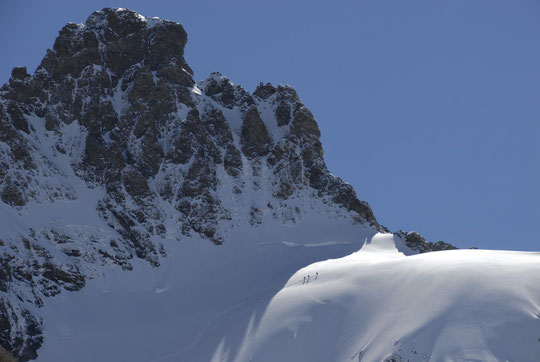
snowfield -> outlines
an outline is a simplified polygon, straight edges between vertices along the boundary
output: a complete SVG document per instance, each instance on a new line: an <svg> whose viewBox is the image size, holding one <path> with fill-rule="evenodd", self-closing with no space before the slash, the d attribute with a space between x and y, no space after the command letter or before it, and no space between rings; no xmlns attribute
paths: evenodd
<svg viewBox="0 0 540 362"><path fill-rule="evenodd" d="M476 250L458 250L429 253L406 257L395 248L392 235L378 234L359 251L341 259L318 262L298 271L272 300L258 325L246 338L245 349L237 360L276 361L381 361L386 359L420 361L540 361L540 253ZM303 277L310 274L310 282L303 285Z"/></svg>
<svg viewBox="0 0 540 362"><path fill-rule="evenodd" d="M56 324L45 331L45 342L38 361L92 361L98 358L110 361L311 361L503 361L540 362L540 253L478 250L453 250L406 256L397 249L392 234L361 235L355 239L352 233L362 231L343 224L337 225L325 235L314 235L296 240L271 242L272 236L279 239L279 232L244 235L244 240L256 239L258 243L233 243L217 248L207 243L182 243L161 268L152 268L142 261L130 273L113 270L103 278L95 278L80 292L63 294L49 300L42 315ZM342 258L318 261L293 273L296 265L324 259L324 255L338 255L361 246L364 238L370 239L360 250ZM337 240L330 237L338 228L342 237Z"/></svg>

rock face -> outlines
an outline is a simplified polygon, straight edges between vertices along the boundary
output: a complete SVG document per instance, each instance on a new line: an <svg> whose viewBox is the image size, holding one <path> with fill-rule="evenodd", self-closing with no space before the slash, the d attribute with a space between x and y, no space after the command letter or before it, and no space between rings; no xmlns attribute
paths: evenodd
<svg viewBox="0 0 540 362"><path fill-rule="evenodd" d="M368 204L358 199L352 187L328 171L324 162L319 129L313 116L290 86L261 85L251 94L218 73L196 83L183 55L188 36L180 24L156 18L147 18L126 9L105 9L94 13L83 24L67 23L33 75L29 75L24 67L14 68L9 83L0 88L0 196L3 215L17 215L46 208L45 214L58 219L98 217L99 225L80 225L74 220L67 229L52 222L0 232L0 345L22 361L35 358L42 339L42 321L31 312L42 305L44 298L83 288L86 280L99 274L97 266L115 264L127 270L132 268L130 260L138 256L157 268L166 254L163 239L188 239L195 235L216 244L228 243L227 231L245 220L256 227L267 213L280 222L293 223L301 217L308 200L319 200L324 206L322 213L336 213L375 230L387 230L378 224Z"/></svg>
<svg viewBox="0 0 540 362"><path fill-rule="evenodd" d="M448 243L443 241L433 242L429 242L422 236L416 232L406 232L401 230L393 234L403 240L408 248L419 253L423 253L435 251L452 250L458 249L456 247Z"/></svg>

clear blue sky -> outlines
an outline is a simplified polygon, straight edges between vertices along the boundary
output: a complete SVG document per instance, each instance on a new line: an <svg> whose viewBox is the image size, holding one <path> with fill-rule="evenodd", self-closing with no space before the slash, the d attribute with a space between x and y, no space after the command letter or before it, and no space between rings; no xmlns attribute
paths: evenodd
<svg viewBox="0 0 540 362"><path fill-rule="evenodd" d="M183 23L188 33L186 59L194 70L196 79L205 78L211 71L218 71L252 91L260 81L291 84L314 114L320 126L327 163L331 171L353 185L360 198L369 202L380 222L392 229L416 230L431 240L446 240L461 247L476 246L493 249L540 250L540 2L536 0L368 1L133 1L48 1L2 1L0 5L0 35L2 50L0 61L0 82L7 82L12 66L27 65L32 73L47 50L51 47L59 29L68 21L83 22L92 11L108 6L129 8L148 16L159 16Z"/></svg>

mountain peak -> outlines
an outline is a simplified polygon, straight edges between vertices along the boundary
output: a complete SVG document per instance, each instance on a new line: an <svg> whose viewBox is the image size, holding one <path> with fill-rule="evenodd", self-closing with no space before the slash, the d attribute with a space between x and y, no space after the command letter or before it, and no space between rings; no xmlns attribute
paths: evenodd
<svg viewBox="0 0 540 362"><path fill-rule="evenodd" d="M129 32L134 27L147 27L162 26L170 24L181 25L175 22L157 17L146 17L134 11L123 8L103 8L102 10L96 11L89 16L84 24L76 24L83 27L86 26L93 27L97 29L102 29L106 28L113 29L119 32Z"/></svg>
<svg viewBox="0 0 540 362"><path fill-rule="evenodd" d="M178 23L158 18L147 18L133 11L121 8L106 8L90 15L84 23L67 23L60 31L52 50L48 52L38 69L38 73L45 71L55 77L67 77L78 78L83 70L89 67L105 67L115 77L120 78L133 67L147 68L151 71L169 72L174 71L177 78L185 78L182 82L189 86L193 84L192 76L193 72L184 59L184 48L187 42L187 34L182 26Z"/></svg>
<svg viewBox="0 0 540 362"><path fill-rule="evenodd" d="M254 250L261 244L261 235L270 235L280 245L338 245L330 255L344 256L340 245L354 246L359 234L367 236L387 229L379 225L369 205L358 199L352 186L330 173L324 160L319 128L315 118L290 85L261 84L252 94L219 73L213 73L205 80L195 83L192 72L183 57L188 35L180 24L156 18L147 18L130 10L107 8L92 14L83 24L67 23L33 76L28 75L24 67L14 68L10 81L0 91L0 220L10 220L0 227L0 263L7 272L0 275L0 325L7 326L0 334L0 344L15 353L20 360L33 359L43 340L41 316L30 312L46 298L67 290L73 291L83 288L87 279L102 275L105 267L117 266L125 270L133 270L135 257L156 268L169 257L168 248L182 240L182 245L211 244L244 245ZM348 229L337 243L330 231ZM6 315L2 310L19 310L17 316ZM418 245L424 241L408 236ZM295 255L304 263L303 252Z"/></svg>

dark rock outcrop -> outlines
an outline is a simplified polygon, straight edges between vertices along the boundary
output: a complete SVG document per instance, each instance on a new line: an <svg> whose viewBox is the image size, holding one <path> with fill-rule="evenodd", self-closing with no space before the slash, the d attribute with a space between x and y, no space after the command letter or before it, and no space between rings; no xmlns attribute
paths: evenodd
<svg viewBox="0 0 540 362"><path fill-rule="evenodd" d="M16 311L11 303L0 297L0 335L1 347L10 353L10 355L15 355L19 361L26 361L38 358L37 350L43 342L42 323L35 318L27 309L21 309Z"/></svg>
<svg viewBox="0 0 540 362"><path fill-rule="evenodd" d="M254 158L264 156L269 152L272 142L267 129L264 123L261 119L256 107L252 106L248 110L244 116L241 131L241 136L242 152L249 158Z"/></svg>
<svg viewBox="0 0 540 362"><path fill-rule="evenodd" d="M458 249L458 248L448 243L443 241L433 242L429 242L422 236L416 232L406 232L401 230L393 234L405 241L406 246L415 251L422 253L430 252L434 251L453 250Z"/></svg>

